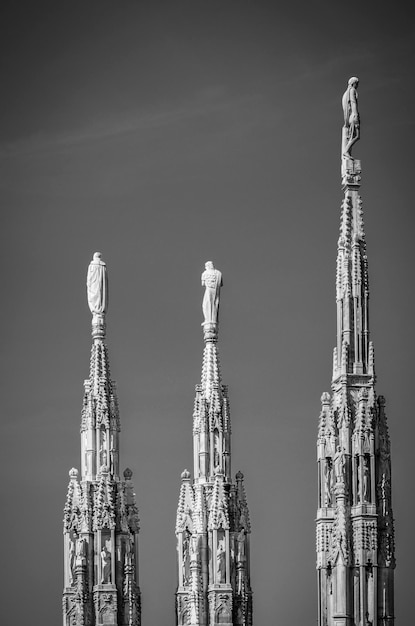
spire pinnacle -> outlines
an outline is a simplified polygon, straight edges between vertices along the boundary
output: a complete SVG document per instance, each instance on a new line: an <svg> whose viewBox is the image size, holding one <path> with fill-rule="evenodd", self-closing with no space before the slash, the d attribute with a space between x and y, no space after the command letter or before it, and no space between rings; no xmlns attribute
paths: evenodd
<svg viewBox="0 0 415 626"><path fill-rule="evenodd" d="M95 252L92 260L88 267L87 280L87 298L89 307L92 314L92 335L94 339L103 340L105 337L106 326L105 328L105 315L108 308L108 278L107 274L106 263L102 260L100 252Z"/></svg>

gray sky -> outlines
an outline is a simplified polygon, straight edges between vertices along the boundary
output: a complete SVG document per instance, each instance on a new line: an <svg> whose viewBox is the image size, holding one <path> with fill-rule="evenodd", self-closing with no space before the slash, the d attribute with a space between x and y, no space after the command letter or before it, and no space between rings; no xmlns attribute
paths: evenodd
<svg viewBox="0 0 415 626"><path fill-rule="evenodd" d="M90 316L85 293L86 269L94 251L101 250L110 272L110 307L107 320L112 377L117 380L121 413L121 465L132 469L141 516L140 559L144 625L173 624L176 579L175 518L181 470L192 467L192 417L194 386L200 379L202 351L200 274L207 259L213 260L224 276L221 304L220 351L224 383L229 385L233 427L233 472L244 471L252 524L252 577L255 625L312 623L317 614L315 561L316 441L321 392L330 390L332 355L335 339L335 261L342 196L340 178L341 96L351 75L358 75L362 138L353 151L364 167L362 185L371 287L371 337L374 341L379 393L386 396L392 447L393 497L397 539L396 612L399 624L409 624L412 608L414 432L412 406L414 326L413 259L413 196L414 26L403 8L370 1L356 5L330 1L285 3L242 1L56 0L52 2L2 2L0 56L3 96L0 103L2 346L2 508L3 618L54 626L61 621L62 567L62 515L70 467L79 465L82 382L89 372Z"/></svg>

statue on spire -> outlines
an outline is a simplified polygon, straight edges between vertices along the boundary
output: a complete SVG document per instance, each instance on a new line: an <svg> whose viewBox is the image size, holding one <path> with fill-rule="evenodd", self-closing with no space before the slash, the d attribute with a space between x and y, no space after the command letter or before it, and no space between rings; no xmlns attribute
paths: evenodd
<svg viewBox="0 0 415 626"><path fill-rule="evenodd" d="M342 103L344 115L344 121L342 143L342 157L353 160L351 153L351 148L360 138L360 119L358 109L358 97L357 88L360 80L356 77L351 77L348 82L348 86L342 98Z"/></svg>
<svg viewBox="0 0 415 626"><path fill-rule="evenodd" d="M216 269L211 261L207 261L205 264L205 270L202 274L201 279L202 286L205 286L205 292L202 305L203 314L205 319L202 325L218 324L220 293L220 289L223 284L222 275L220 271Z"/></svg>
<svg viewBox="0 0 415 626"><path fill-rule="evenodd" d="M92 316L92 336L96 339L105 338L105 314L108 308L108 280L106 266L105 262L102 260L100 252L95 252L92 260L88 267L87 280L87 295L88 303Z"/></svg>
<svg viewBox="0 0 415 626"><path fill-rule="evenodd" d="M88 303L90 310L93 315L102 315L106 313L108 306L108 282L106 266L105 262L102 260L100 252L95 252L92 260L88 267L87 280L87 293Z"/></svg>

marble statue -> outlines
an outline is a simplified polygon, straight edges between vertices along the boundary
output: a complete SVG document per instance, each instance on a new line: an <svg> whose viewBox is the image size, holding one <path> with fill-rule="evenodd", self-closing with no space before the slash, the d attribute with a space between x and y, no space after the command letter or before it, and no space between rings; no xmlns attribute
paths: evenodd
<svg viewBox="0 0 415 626"><path fill-rule="evenodd" d="M217 581L219 584L225 582L226 563L225 562L226 557L225 544L225 540L221 539L218 543L217 552Z"/></svg>
<svg viewBox="0 0 415 626"><path fill-rule="evenodd" d="M88 304L92 314L97 315L101 315L105 314L108 308L108 280L107 276L106 265L104 261L102 261L100 252L95 252L92 260L88 267L87 280L87 292Z"/></svg>
<svg viewBox="0 0 415 626"><path fill-rule="evenodd" d="M344 158L352 159L351 152L352 147L360 138L360 121L358 109L358 98L357 89L359 81L357 77L351 77L348 82L348 86L342 98L342 103L344 115L344 125L342 153Z"/></svg>
<svg viewBox="0 0 415 626"><path fill-rule="evenodd" d="M338 482L345 482L345 463L346 463L344 451L337 445L337 450L334 459L334 465L336 480Z"/></svg>
<svg viewBox="0 0 415 626"><path fill-rule="evenodd" d="M197 536L196 535L192 535L190 543L190 557L193 559L197 559L198 555L198 548L199 540Z"/></svg>
<svg viewBox="0 0 415 626"><path fill-rule="evenodd" d="M332 483L332 469L331 465L329 461L327 461L324 471L325 494L324 503L328 507L332 506L332 497L331 493Z"/></svg>
<svg viewBox="0 0 415 626"><path fill-rule="evenodd" d="M101 566L102 570L101 579L101 584L109 583L111 578L111 555L107 548L103 547L101 551Z"/></svg>
<svg viewBox="0 0 415 626"><path fill-rule="evenodd" d="M238 548L237 555L239 560L243 560L245 557L245 539L246 537L244 528L243 527L239 533L238 532L237 538Z"/></svg>
<svg viewBox="0 0 415 626"><path fill-rule="evenodd" d="M186 529L183 534L183 543L182 562L183 584L188 584L190 579L190 548L191 534L187 528Z"/></svg>
<svg viewBox="0 0 415 626"><path fill-rule="evenodd" d="M220 456L219 452L220 444L220 440L219 433L217 429L215 429L214 432L214 469L218 468L220 465Z"/></svg>
<svg viewBox="0 0 415 626"><path fill-rule="evenodd" d="M223 284L222 275L220 271L216 269L211 261L205 262L205 270L202 274L201 279L202 286L205 286L205 292L202 305L203 312L205 320L204 319L204 324L217 324L218 320L220 293L220 289Z"/></svg>
<svg viewBox="0 0 415 626"><path fill-rule="evenodd" d="M71 538L69 541L69 581L70 585L72 585L74 581L75 559L75 544L74 542Z"/></svg>
<svg viewBox="0 0 415 626"><path fill-rule="evenodd" d="M363 472L363 501L365 502L369 502L370 500L370 472L368 464L368 462L365 458Z"/></svg>

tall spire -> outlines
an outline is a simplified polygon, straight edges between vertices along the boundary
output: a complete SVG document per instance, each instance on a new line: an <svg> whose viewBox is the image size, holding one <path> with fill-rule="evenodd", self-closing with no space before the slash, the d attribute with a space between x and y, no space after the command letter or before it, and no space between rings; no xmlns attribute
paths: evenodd
<svg viewBox="0 0 415 626"><path fill-rule="evenodd" d="M87 279L87 297L92 316L92 342L89 377L84 382L85 391L81 416L81 475L78 481L78 471L73 468L70 472L70 480L64 512L64 573L63 618L64 626L98 626L105 623L114 626L140 626L140 593L138 585L138 542L139 522L131 470L125 469L122 481L119 475L119 441L120 423L115 381L111 380L108 351L105 341L106 330L105 317L108 307L108 282L106 266L98 251L89 265Z"/></svg>
<svg viewBox="0 0 415 626"><path fill-rule="evenodd" d="M235 484L231 477L231 426L227 386L222 384L217 344L218 340L220 291L223 284L221 273L209 260L202 275L202 285L205 289L202 307L204 315L203 329L204 345L201 381L196 387L193 422L194 479L186 469L183 473L177 512L176 527L178 562L178 580L176 613L178 625L202 626L252 626L252 594L250 586L249 547L250 524L242 473L238 471Z"/></svg>
<svg viewBox="0 0 415 626"><path fill-rule="evenodd" d="M333 358L332 394L323 392L317 444L318 475L317 552L319 626L351 626L356 623L362 626L391 626L394 622L394 530L391 503L391 473L390 450L383 396L376 397L375 386L374 349L369 337L369 281L362 207L359 191L361 180L361 162L352 157L351 149L360 138L360 121L358 107L358 78L352 77L343 96L344 125L342 132L342 157L341 170L344 198L342 202L336 273L337 340Z"/></svg>

